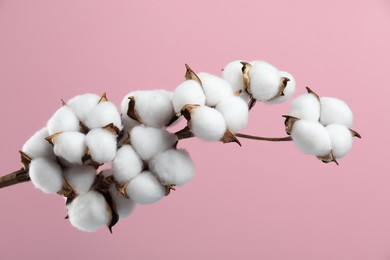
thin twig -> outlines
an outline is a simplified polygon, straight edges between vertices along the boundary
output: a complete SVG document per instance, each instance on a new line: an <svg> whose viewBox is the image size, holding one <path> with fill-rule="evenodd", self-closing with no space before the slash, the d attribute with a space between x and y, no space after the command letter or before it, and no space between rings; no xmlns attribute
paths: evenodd
<svg viewBox="0 0 390 260"><path fill-rule="evenodd" d="M236 133L235 136L237 137L249 139L255 140L268 141L276 142L285 141L292 141L292 140L291 136L281 137L273 138L275 137L264 137L248 135L246 134Z"/></svg>
<svg viewBox="0 0 390 260"><path fill-rule="evenodd" d="M23 168L21 169L6 175L0 177L0 188L2 188L25 182L30 181L30 177L29 176L28 171Z"/></svg>

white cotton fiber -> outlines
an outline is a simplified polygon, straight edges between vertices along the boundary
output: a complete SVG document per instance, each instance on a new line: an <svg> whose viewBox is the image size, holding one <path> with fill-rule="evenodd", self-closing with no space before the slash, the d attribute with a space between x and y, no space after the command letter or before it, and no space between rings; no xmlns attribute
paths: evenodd
<svg viewBox="0 0 390 260"><path fill-rule="evenodd" d="M180 149L170 149L153 157L149 164L149 170L155 174L162 184L167 185L171 184L178 185L182 185L191 180L195 174L195 167L187 151Z"/></svg>
<svg viewBox="0 0 390 260"><path fill-rule="evenodd" d="M199 77L202 83L202 85L206 98L206 105L209 106L215 106L221 101L228 96L233 95L233 91L231 86L230 86L229 82L222 78L208 73L202 72L198 74L198 78Z"/></svg>
<svg viewBox="0 0 390 260"><path fill-rule="evenodd" d="M243 65L241 64L241 60L236 60L226 65L224 69L223 70L223 78L230 83L230 85L234 93L235 92L240 90L244 91L244 83L242 69Z"/></svg>
<svg viewBox="0 0 390 260"><path fill-rule="evenodd" d="M164 130L150 127L137 126L133 128L130 134L131 143L136 152L139 154L142 160L149 160L156 154L167 150L173 146L177 141L177 136L168 132Z"/></svg>
<svg viewBox="0 0 390 260"><path fill-rule="evenodd" d="M85 142L85 134L78 132L63 132L55 137L54 142L54 151L55 155L62 158L68 162L72 164L82 164L82 157L87 153L87 148Z"/></svg>
<svg viewBox="0 0 390 260"><path fill-rule="evenodd" d="M252 94L253 98L259 101L266 101L272 99L278 93L280 82L280 78L279 71L275 67L268 63L264 61L257 61L253 63L251 68L249 72L250 84L250 90Z"/></svg>
<svg viewBox="0 0 390 260"><path fill-rule="evenodd" d="M112 163L113 173L116 180L120 183L125 183L129 181L135 177L140 174L143 168L143 163L140 157L131 145L124 145L119 149L118 149L117 153Z"/></svg>
<svg viewBox="0 0 390 260"><path fill-rule="evenodd" d="M50 135L49 134L46 127L44 127L32 135L24 144L21 151L25 153L27 155L32 159L40 157L50 158L54 159L55 155L54 154L52 145L49 144L45 138Z"/></svg>
<svg viewBox="0 0 390 260"><path fill-rule="evenodd" d="M233 133L235 133L243 129L246 125L248 121L249 112L247 103L241 98L237 96L229 96L224 99L216 106L216 110L218 110L222 115L226 123L228 129Z"/></svg>
<svg viewBox="0 0 390 260"><path fill-rule="evenodd" d="M76 197L67 207L69 220L72 225L78 229L88 232L92 232L96 231L100 227L108 225L111 220L111 210L108 205L104 197L99 193L95 191L90 191L82 195Z"/></svg>
<svg viewBox="0 0 390 260"><path fill-rule="evenodd" d="M339 99L331 97L320 97L321 107L321 111L320 122L324 125L332 124L335 123L344 125L349 128L351 128L353 123L353 114L351 110L347 104L343 101Z"/></svg>
<svg viewBox="0 0 390 260"><path fill-rule="evenodd" d="M221 113L215 109L205 106L194 109L191 113L191 119L189 123L189 127L195 136L208 141L217 141L221 139L224 135L226 131L226 124L224 119Z"/></svg>
<svg viewBox="0 0 390 260"><path fill-rule="evenodd" d="M78 195L82 195L89 191L96 178L96 169L91 166L73 166L75 167L66 168L64 171L64 176L66 180L68 183Z"/></svg>
<svg viewBox="0 0 390 260"><path fill-rule="evenodd" d="M67 102L67 104L72 110L74 112L81 122L84 122L86 118L86 115L100 102L98 101L102 98L100 96L95 94L88 93L86 94L78 95L74 97Z"/></svg>
<svg viewBox="0 0 390 260"><path fill-rule="evenodd" d="M203 91L202 87L199 83L194 80L186 80L186 81L180 84L175 90L173 94L172 102L176 113L180 112L184 105L191 104L205 105L206 99L205 95Z"/></svg>
<svg viewBox="0 0 390 260"><path fill-rule="evenodd" d="M319 121L320 115L320 109L321 111L320 103L317 97L313 94L308 93L300 96L292 100L291 107L289 114L291 116L301 119L311 121Z"/></svg>
<svg viewBox="0 0 390 260"><path fill-rule="evenodd" d="M37 158L32 160L29 169L29 175L34 186L39 189L46 193L55 193L61 190L63 186L64 181L61 168L56 162L46 158Z"/></svg>
<svg viewBox="0 0 390 260"><path fill-rule="evenodd" d="M134 202L142 204L148 204L153 203L165 196L165 187L148 171L143 172L131 181L126 188L126 193Z"/></svg>
<svg viewBox="0 0 390 260"><path fill-rule="evenodd" d="M66 131L78 131L80 130L79 121L77 117L73 111L67 106L62 106L62 107L58 109L48 121L47 123L47 127L49 135Z"/></svg>
<svg viewBox="0 0 390 260"><path fill-rule="evenodd" d="M129 198L124 198L123 195L119 194L115 187L115 185L111 185L109 190L112 198L116 206L116 209L119 216L119 220L121 220L125 218L131 214L135 207L135 202Z"/></svg>
<svg viewBox="0 0 390 260"><path fill-rule="evenodd" d="M121 118L114 103L113 103L109 101L103 101L94 107L85 115L85 119L84 123L89 129L98 128L104 127L112 123L113 123L113 125L120 129L122 128Z"/></svg>
<svg viewBox="0 0 390 260"><path fill-rule="evenodd" d="M353 139L351 132L346 126L338 124L330 124L326 126L326 130L327 130L331 140L332 148L333 153L336 158L340 158L344 156L349 152L352 147Z"/></svg>
<svg viewBox="0 0 390 260"><path fill-rule="evenodd" d="M309 121L303 120L299 120L294 123L291 133L291 136L296 147L302 152L307 154L311 154L317 156L324 156L328 154L331 150L331 141L328 133L325 127L318 122Z"/></svg>
<svg viewBox="0 0 390 260"><path fill-rule="evenodd" d="M296 82L294 78L290 73L283 71L279 71L279 76L282 77L288 78L289 80L287 83L286 87L283 92L284 95L270 100L265 103L269 104L278 104L283 102L287 100L292 97L295 92L296 88Z"/></svg>
<svg viewBox="0 0 390 260"><path fill-rule="evenodd" d="M126 115L128 114L122 114L121 116L123 127L124 130L127 131L132 131L130 130L136 126L140 125L141 124L137 121L133 119L128 116Z"/></svg>
<svg viewBox="0 0 390 260"><path fill-rule="evenodd" d="M87 147L92 160L93 161L99 163L104 163L111 162L114 158L116 154L117 144L116 136L111 131L101 128L97 128L89 131L85 139L85 143Z"/></svg>

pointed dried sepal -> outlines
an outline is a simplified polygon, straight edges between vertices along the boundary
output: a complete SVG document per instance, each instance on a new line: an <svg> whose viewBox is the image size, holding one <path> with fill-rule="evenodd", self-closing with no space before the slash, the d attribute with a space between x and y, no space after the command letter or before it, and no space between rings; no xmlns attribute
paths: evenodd
<svg viewBox="0 0 390 260"><path fill-rule="evenodd" d="M200 84L202 87L202 83L200 79L194 71L190 68L188 64L185 64L186 69L185 78L187 80L194 80Z"/></svg>
<svg viewBox="0 0 390 260"><path fill-rule="evenodd" d="M56 133L51 135L50 135L45 138L46 142L47 141L52 145L54 145L56 137L62 133Z"/></svg>
<svg viewBox="0 0 390 260"><path fill-rule="evenodd" d="M86 134L91 130L84 124L80 121L79 124L80 128L80 132Z"/></svg>
<svg viewBox="0 0 390 260"><path fill-rule="evenodd" d="M98 102L98 103L102 103L103 102L108 101L107 96L105 91L101 96Z"/></svg>
<svg viewBox="0 0 390 260"><path fill-rule="evenodd" d="M244 61L239 62L243 65L242 70L243 79L244 83L244 90L251 96L252 94L250 88L250 80L249 73L252 67L253 66L249 63L245 61Z"/></svg>
<svg viewBox="0 0 390 260"><path fill-rule="evenodd" d="M118 183L116 183L116 188L118 192L117 193L118 197L120 195L125 198L128 199L129 199L129 197L126 192L126 189L129 183L130 182L126 182L126 183L122 185Z"/></svg>
<svg viewBox="0 0 390 260"><path fill-rule="evenodd" d="M175 188L176 185L172 184L167 184L169 185L165 185L165 190L166 188L165 192L165 196L167 196L171 193L172 189L173 191L177 190Z"/></svg>
<svg viewBox="0 0 390 260"><path fill-rule="evenodd" d="M112 198L111 194L107 191L105 192L101 192L101 193L105 199L111 211L111 219L107 226L111 234L112 232L112 227L116 225L114 224L117 224L119 220L119 214L118 214L115 202Z"/></svg>
<svg viewBox="0 0 390 260"><path fill-rule="evenodd" d="M355 130L349 129L350 130L353 137L356 137L361 139L361 135L357 132Z"/></svg>
<svg viewBox="0 0 390 260"><path fill-rule="evenodd" d="M166 127L169 127L170 126L175 122L181 117L181 113L178 113L174 115L166 125Z"/></svg>
<svg viewBox="0 0 390 260"><path fill-rule="evenodd" d="M28 170L30 164L32 159L25 153L23 151L19 151L21 158L21 162L24 170Z"/></svg>
<svg viewBox="0 0 390 260"><path fill-rule="evenodd" d="M63 100L65 99L61 99L61 102L62 106L67 106L67 103Z"/></svg>
<svg viewBox="0 0 390 260"><path fill-rule="evenodd" d="M114 180L113 176L109 176L105 177L102 173L99 173L96 177L91 189L93 189L103 194L103 193L108 192L110 186L114 181Z"/></svg>
<svg viewBox="0 0 390 260"><path fill-rule="evenodd" d="M287 115L283 115L282 117L286 118L284 123L285 125L285 130L288 135L291 135L291 133L293 126L296 121L297 121L301 119L291 116Z"/></svg>
<svg viewBox="0 0 390 260"><path fill-rule="evenodd" d="M324 156L317 156L318 159L325 163L328 163L333 162L337 164L335 165L339 165L339 164L336 159L332 150L326 155Z"/></svg>
<svg viewBox="0 0 390 260"><path fill-rule="evenodd" d="M280 82L277 94L273 97L270 100L270 101L275 99L281 96L284 96L284 90L286 89L287 85L290 80L290 79L285 77L281 77L280 80Z"/></svg>
<svg viewBox="0 0 390 260"><path fill-rule="evenodd" d="M241 144L237 137L229 130L226 130L225 134L224 135L221 139L220 141L224 143L229 143L234 142L238 144L240 147L241 145Z"/></svg>
<svg viewBox="0 0 390 260"><path fill-rule="evenodd" d="M103 129L107 130L113 134L113 135L117 136L120 132L119 128L112 123L109 124L103 127Z"/></svg>
<svg viewBox="0 0 390 260"><path fill-rule="evenodd" d="M240 89L233 93L234 96L240 96L242 92L242 90Z"/></svg>
<svg viewBox="0 0 390 260"><path fill-rule="evenodd" d="M253 98L250 98L248 105L248 109L250 110L256 105L257 101L257 100L252 97Z"/></svg>
<svg viewBox="0 0 390 260"><path fill-rule="evenodd" d="M308 87L306 87L306 89L309 94L313 94L318 100L319 102L320 100L320 99L319 95L312 90Z"/></svg>
<svg viewBox="0 0 390 260"><path fill-rule="evenodd" d="M189 138L194 137L194 135L188 126L185 127L181 130L175 133L176 137L177 135L178 140L186 139Z"/></svg>
<svg viewBox="0 0 390 260"><path fill-rule="evenodd" d="M141 120L136 111L135 106L136 105L134 96L132 96L128 97L129 100L127 114L130 118L140 123L142 123Z"/></svg>
<svg viewBox="0 0 390 260"><path fill-rule="evenodd" d="M197 108L201 106L196 104L195 105L189 104L186 105L185 104L181 110L181 114L185 117L187 121L190 121L191 119L191 113Z"/></svg>
<svg viewBox="0 0 390 260"><path fill-rule="evenodd" d="M63 186L61 190L56 193L62 196L66 197L71 200L73 200L77 195L75 191L69 184L65 179L63 185ZM67 206L70 203L72 202L67 200Z"/></svg>

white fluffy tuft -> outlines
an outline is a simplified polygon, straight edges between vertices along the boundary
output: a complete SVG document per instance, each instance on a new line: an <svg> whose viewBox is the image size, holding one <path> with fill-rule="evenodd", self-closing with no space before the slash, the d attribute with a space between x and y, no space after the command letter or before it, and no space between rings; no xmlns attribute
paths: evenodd
<svg viewBox="0 0 390 260"><path fill-rule="evenodd" d="M235 92L239 90L244 90L244 82L243 78L242 69L243 65L241 64L241 60L236 60L227 64L223 70L223 78L230 83L231 89L232 87L233 92Z"/></svg>
<svg viewBox="0 0 390 260"><path fill-rule="evenodd" d="M48 121L47 123L47 127L49 135L66 131L78 131L80 130L79 121L77 117L73 111L67 106L62 106L62 107L58 109Z"/></svg>
<svg viewBox="0 0 390 260"><path fill-rule="evenodd" d="M284 95L273 99L265 102L268 104L279 104L286 101L287 100L292 97L295 92L296 88L296 82L294 78L290 73L283 71L279 71L279 76L282 77L288 78L289 80L287 83L286 87L283 92Z"/></svg>
<svg viewBox="0 0 390 260"><path fill-rule="evenodd" d="M82 157L87 153L87 148L85 142L85 134L78 132L64 132L55 137L54 144L54 151L55 155L62 158L68 162L72 164L82 164Z"/></svg>
<svg viewBox="0 0 390 260"><path fill-rule="evenodd" d="M109 190L112 198L115 204L117 212L119 216L119 220L121 220L125 218L131 214L135 207L135 202L128 198L124 198L121 194L118 194L117 189L116 191L115 185L111 185Z"/></svg>
<svg viewBox="0 0 390 260"><path fill-rule="evenodd" d="M139 173L140 174L143 168L143 163L140 157L131 145L123 145L117 152L115 159L113 160L112 167L114 172L114 176L116 180L120 183L125 183L136 177Z"/></svg>
<svg viewBox="0 0 390 260"><path fill-rule="evenodd" d="M215 106L225 98L231 95L233 95L233 91L231 86L230 86L229 82L222 78L208 73L202 72L198 74L198 78L199 77L202 83L202 87L204 91L206 98L206 105L209 106Z"/></svg>
<svg viewBox="0 0 390 260"><path fill-rule="evenodd" d="M191 104L205 105L206 99L206 98L201 85L197 82L194 80L186 80L178 86L175 90L173 94L172 102L174 107L174 111L177 113L180 112L184 105Z"/></svg>
<svg viewBox="0 0 390 260"><path fill-rule="evenodd" d="M98 163L104 163L111 162L114 158L116 154L117 144L116 136L108 130L100 128L92 130L88 132L85 139L85 143L87 147L92 160Z"/></svg>
<svg viewBox="0 0 390 260"><path fill-rule="evenodd" d="M120 129L122 128L121 117L117 110L115 104L109 101L103 101L94 107L85 115L85 119L84 124L90 129L99 128L104 127L112 123L118 128Z"/></svg>
<svg viewBox="0 0 390 260"><path fill-rule="evenodd" d="M233 133L235 133L243 129L246 125L248 121L249 112L247 103L241 98L237 96L229 96L223 100L216 106L216 110L218 110L222 115L226 123L228 129Z"/></svg>
<svg viewBox="0 0 390 260"><path fill-rule="evenodd" d="M55 155L54 156L53 148L45 139L49 134L46 127L44 127L38 131L27 140L24 144L22 148L22 151L32 159L40 157L50 158L54 159Z"/></svg>
<svg viewBox="0 0 390 260"><path fill-rule="evenodd" d="M335 123L344 125L349 128L352 127L353 121L353 114L349 106L343 101L339 99L331 97L320 97L321 107L321 111L320 122L324 125L332 124Z"/></svg>
<svg viewBox="0 0 390 260"><path fill-rule="evenodd" d="M250 83L250 88L253 98L259 101L266 101L272 99L278 92L280 82L280 78L279 71L275 67L268 63L264 61L257 61L252 64L252 67L249 73Z"/></svg>
<svg viewBox="0 0 390 260"><path fill-rule="evenodd" d="M71 167L64 170L64 176L69 185L71 186L78 195L82 195L89 191L96 178L96 170L91 166L74 166L76 167Z"/></svg>
<svg viewBox="0 0 390 260"><path fill-rule="evenodd" d="M330 124L326 126L326 130L327 130L331 140L332 148L333 153L336 158L340 158L344 156L349 152L352 147L353 139L351 132L346 126L338 124Z"/></svg>
<svg viewBox="0 0 390 260"><path fill-rule="evenodd" d="M63 186L64 181L61 168L58 164L51 160L46 158L37 158L32 160L29 169L29 175L34 186L39 189L46 193L55 193L61 190Z"/></svg>
<svg viewBox="0 0 390 260"><path fill-rule="evenodd" d="M217 141L221 139L224 135L226 131L226 124L222 114L215 109L205 106L194 109L191 113L191 118L189 126L192 131L194 135L204 140L211 141Z"/></svg>
<svg viewBox="0 0 390 260"><path fill-rule="evenodd" d="M78 95L74 97L67 102L67 104L72 110L76 115L80 121L84 122L87 114L97 105L101 97L95 94L88 93L86 94Z"/></svg>
<svg viewBox="0 0 390 260"><path fill-rule="evenodd" d="M165 194L165 188L149 171L145 171L132 180L128 185L126 189L127 194L134 202L142 204L148 204L153 203L161 199Z"/></svg>
<svg viewBox="0 0 390 260"><path fill-rule="evenodd" d="M297 118L310 121L319 121L320 115L320 103L318 99L315 95L311 94L304 94L292 100L291 107L289 114L291 116L297 117Z"/></svg>

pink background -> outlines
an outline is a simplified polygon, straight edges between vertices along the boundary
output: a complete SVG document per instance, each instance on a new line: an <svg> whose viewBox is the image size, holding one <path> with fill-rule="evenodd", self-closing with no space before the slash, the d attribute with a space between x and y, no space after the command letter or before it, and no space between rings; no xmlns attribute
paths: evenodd
<svg viewBox="0 0 390 260"><path fill-rule="evenodd" d="M353 150L336 165L327 165L297 151L292 143L268 143L242 140L243 147L185 139L180 146L188 148L197 167L197 176L193 181L157 203L149 206L138 206L130 217L116 225L112 236L105 228L93 234L79 232L64 219L66 213L63 201L59 196L43 194L29 183L0 190L0 259L144 259L189 259L346 260L390 260L390 199L389 144L390 4L388 0L302 1L281 0L213 1L154 1L0 0L0 61L1 175L20 168L18 151L29 136L43 125L50 116L60 105L60 101L85 92L107 93L109 98L118 104L122 96L135 89L165 88L172 90L183 80L184 63L189 63L195 70L216 73L228 62L237 59L251 60L264 59L293 74L298 82L297 95L304 93L304 87L309 86L321 95L338 97L348 102L355 114L354 128L362 134L363 140L355 140ZM251 121L245 132L268 136L284 136L282 114L288 113L289 103L278 106L257 105L251 113Z"/></svg>

